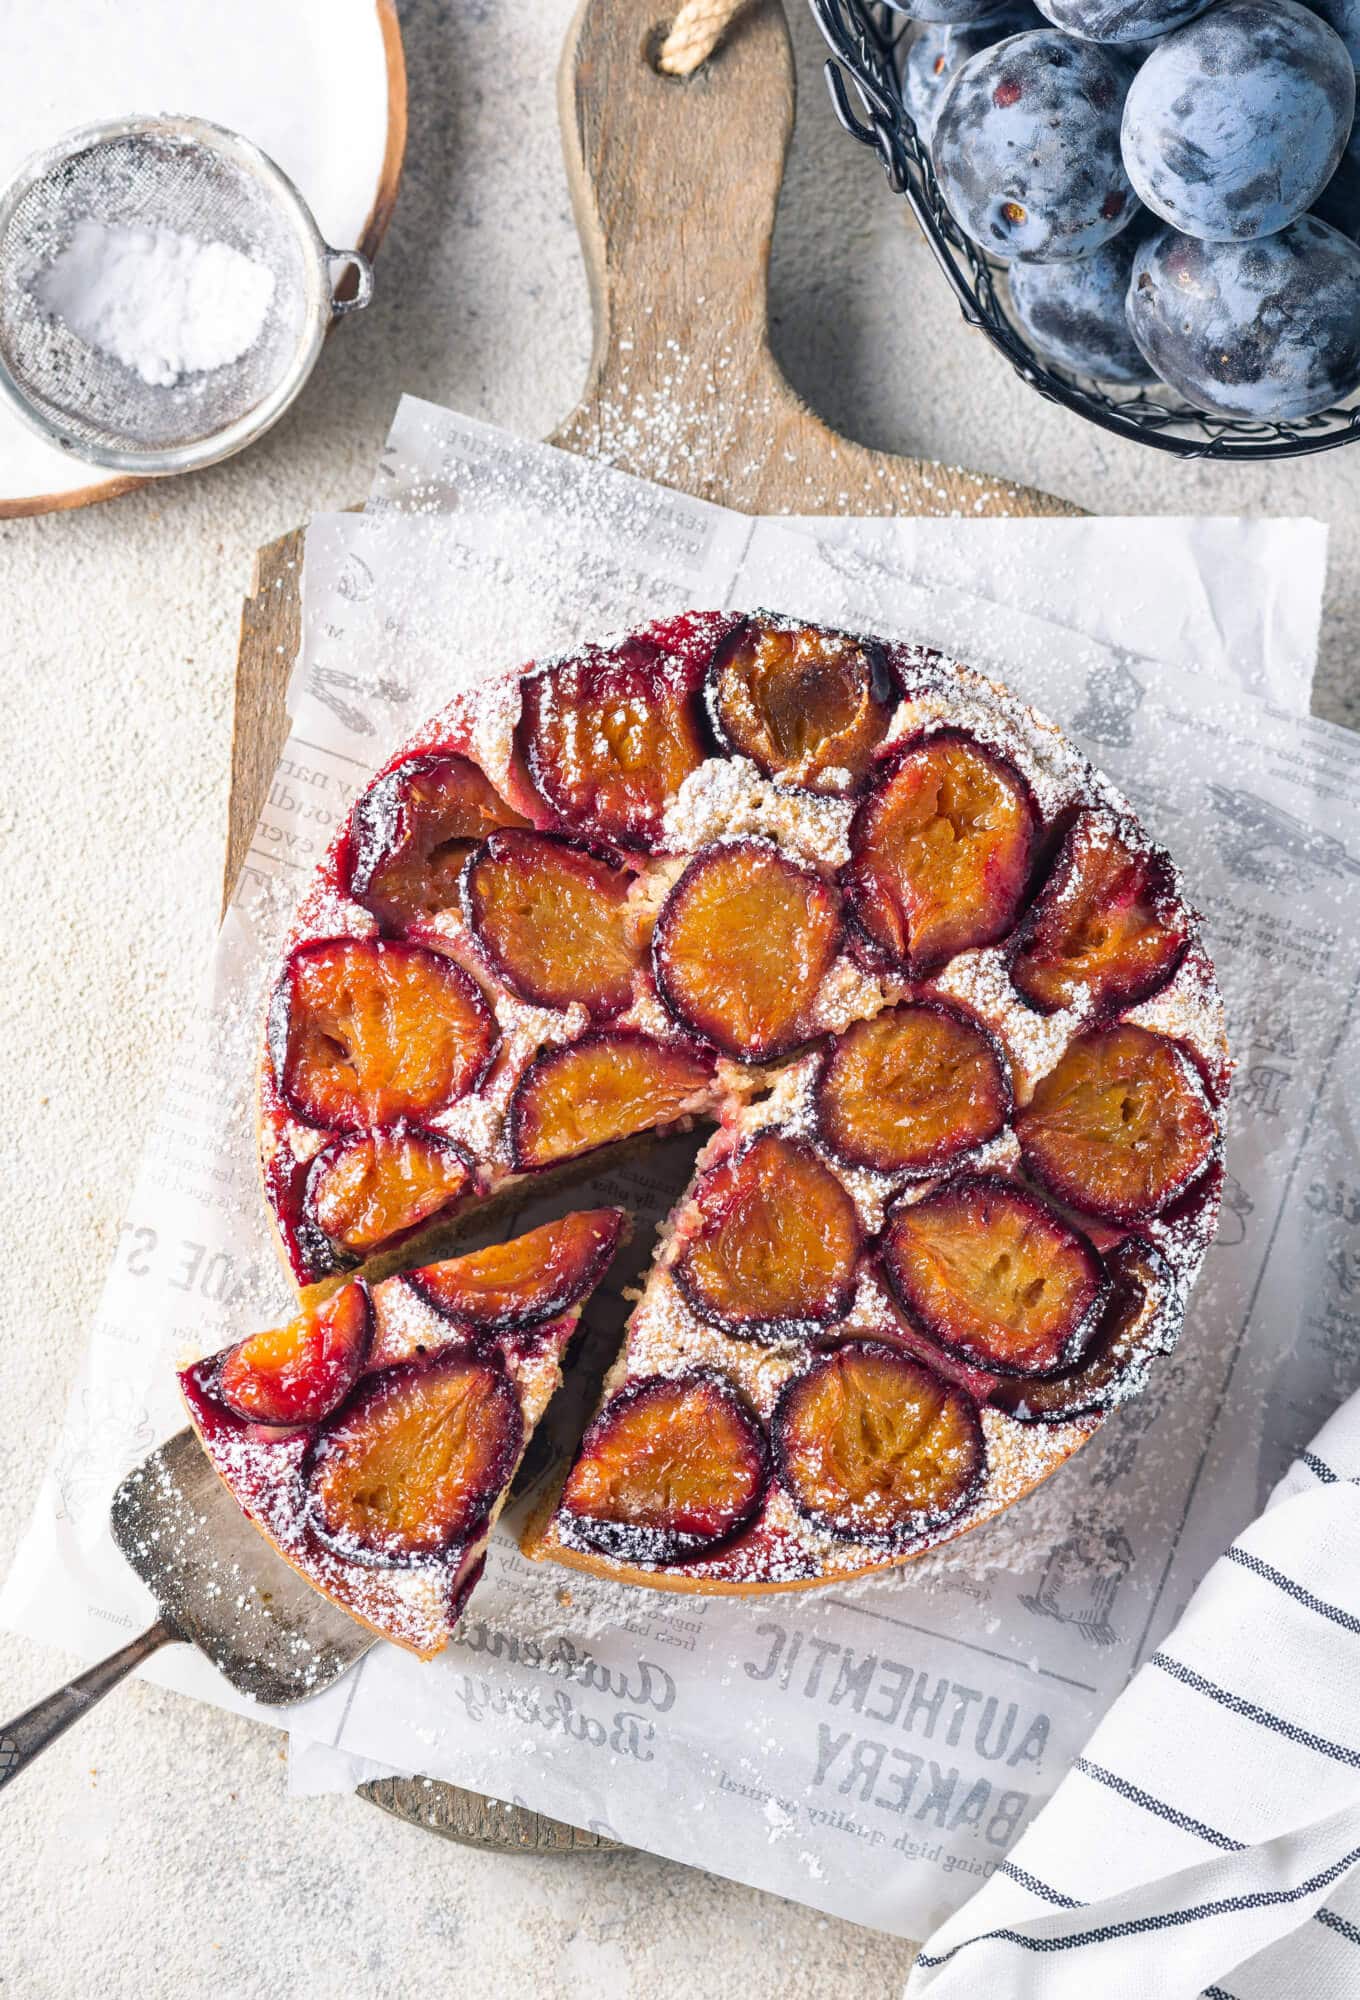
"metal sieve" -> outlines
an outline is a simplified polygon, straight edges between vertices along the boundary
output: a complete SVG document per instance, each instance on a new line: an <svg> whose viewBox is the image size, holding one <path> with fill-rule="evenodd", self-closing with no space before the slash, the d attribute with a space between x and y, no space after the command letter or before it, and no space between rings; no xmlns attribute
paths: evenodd
<svg viewBox="0 0 1360 2000"><path fill-rule="evenodd" d="M224 459L260 436L295 400L315 364L333 319L367 305L372 293L372 269L362 252L328 247L298 189L276 164L249 141L213 123L186 117L129 117L79 129L27 162L0 200L0 394L26 423L75 459L148 477L185 471ZM153 228L226 244L271 270L273 294L259 337L237 361L159 386L85 341L39 303L33 287L86 219L108 227ZM353 296L340 298L336 288L354 271Z"/></svg>

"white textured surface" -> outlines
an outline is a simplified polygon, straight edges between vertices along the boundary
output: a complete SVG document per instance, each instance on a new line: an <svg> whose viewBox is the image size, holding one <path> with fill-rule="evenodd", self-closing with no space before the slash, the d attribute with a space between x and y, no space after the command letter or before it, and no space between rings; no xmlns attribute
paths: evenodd
<svg viewBox="0 0 1360 2000"><path fill-rule="evenodd" d="M370 315L339 333L301 406L246 460L82 514L0 525L0 845L9 895L0 1000L0 1094L11 1270L0 1334L0 1566L6 1565L61 1412L139 1150L159 1061L207 956L220 872L236 615L253 549L304 515L358 498L403 387L534 435L547 432L575 400L589 351L588 307L555 133L553 74L571 0L411 0L403 9L412 92L411 160ZM485 2000L741 1993L755 2000L798 2000L836 1990L875 2000L899 1989L907 1948L718 1881L638 1856L573 1861L479 1856L394 1825L357 1801L287 1800L278 1738L153 1688L130 1685L5 1794L6 1863L0 1888L0 1992L19 2000L199 1994L249 2000L340 1987L359 2000L396 2000L430 1979L468 1981ZM822 92L817 35L791 0L804 92L772 275L777 345L792 378L829 419L865 438L1023 477L1104 511L1309 512L1333 523L1333 572L1319 706L1341 721L1360 718L1352 664L1360 637L1360 449L1247 474L1178 467L1158 454L1119 445L1037 402L956 318L930 261L871 165L834 127ZM0 1635L0 1709L9 1713L47 1689L69 1663Z"/></svg>

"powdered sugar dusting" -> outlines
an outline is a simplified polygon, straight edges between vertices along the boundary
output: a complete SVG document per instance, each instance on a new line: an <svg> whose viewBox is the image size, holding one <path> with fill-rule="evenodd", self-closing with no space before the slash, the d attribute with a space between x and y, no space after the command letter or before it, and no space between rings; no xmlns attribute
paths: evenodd
<svg viewBox="0 0 1360 2000"><path fill-rule="evenodd" d="M710 758L686 778L664 818L666 844L690 851L724 836L764 835L776 841L784 850L823 869L839 867L849 859L848 832L854 809L848 801L782 786L764 777L749 758Z"/></svg>

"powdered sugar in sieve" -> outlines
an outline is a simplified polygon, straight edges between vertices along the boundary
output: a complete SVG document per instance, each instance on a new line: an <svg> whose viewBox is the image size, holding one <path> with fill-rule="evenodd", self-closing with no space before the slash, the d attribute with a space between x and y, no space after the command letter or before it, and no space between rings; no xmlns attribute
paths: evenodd
<svg viewBox="0 0 1360 2000"><path fill-rule="evenodd" d="M327 247L299 192L276 165L249 142L203 120L141 117L83 129L28 164L0 202L0 390L27 422L78 459L144 475L180 471L228 456L262 433L290 404L309 376L332 318L369 302L372 270L361 254ZM352 299L336 298L331 275L336 267L354 267L359 280ZM182 317L169 319L174 288Z"/></svg>

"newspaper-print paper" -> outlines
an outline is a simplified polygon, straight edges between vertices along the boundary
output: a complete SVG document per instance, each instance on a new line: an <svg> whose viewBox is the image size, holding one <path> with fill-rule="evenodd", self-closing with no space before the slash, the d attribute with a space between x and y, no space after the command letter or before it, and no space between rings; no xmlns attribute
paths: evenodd
<svg viewBox="0 0 1360 2000"><path fill-rule="evenodd" d="M694 1600L623 1590L522 1560L504 1532L455 1644L429 1667L379 1645L346 1680L301 1709L265 1712L311 1744L379 1764L456 1780L893 1932L920 1935L967 1895L1047 1796L1092 1722L1290 1451L1360 1376L1359 1158L1339 1091L1360 942L1360 746L1340 732L1250 696L1247 679L1278 694L1291 685L1279 640L1302 620L1277 614L1302 548L1220 523L1214 562L1238 567L1239 594L1199 576L1199 552L1168 532L1149 588L1231 600L1240 640L1166 667L1141 651L1136 619L1119 643L1083 631L1074 603L1101 597L1098 526L1082 523L1080 563L1049 550L1062 624L1016 606L997 550L986 596L912 579L919 544L895 567L893 533L748 521L454 419L407 408L438 481L391 479L378 512L319 520L309 537L292 733L226 924L207 1001L177 1056L60 1450L0 1605L7 1622L94 1654L146 1619L146 1596L112 1549L103 1524L109 1493L128 1464L180 1422L170 1366L280 1312L287 1303L256 1186L251 1098L259 1004L294 897L370 769L461 681L684 605L761 604L929 640L999 675L1069 725L1177 852L1208 919L1243 1067L1229 1134L1230 1200L1180 1353L1077 1461L1000 1522L886 1580L763 1600ZM647 1226L683 1179L694 1142L677 1140L602 1183ZM187 1653L166 1657L159 1678L244 1709L204 1662ZM622 1321L616 1294L592 1310L597 1360ZM1310 647L1304 636L1292 684L1300 698Z"/></svg>

